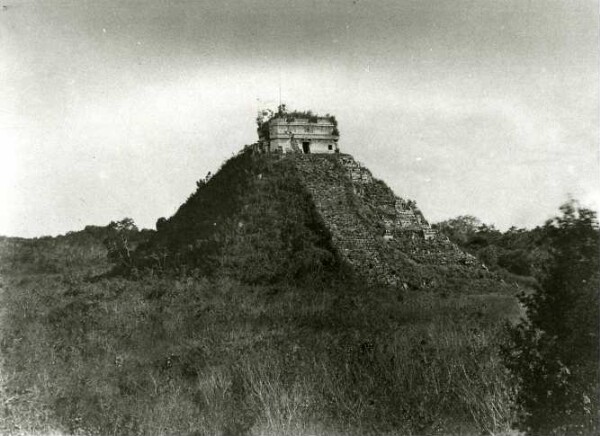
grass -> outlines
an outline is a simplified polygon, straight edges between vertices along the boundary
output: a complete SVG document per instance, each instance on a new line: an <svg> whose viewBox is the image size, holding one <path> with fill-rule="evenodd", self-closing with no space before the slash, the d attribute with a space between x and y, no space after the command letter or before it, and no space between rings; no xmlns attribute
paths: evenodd
<svg viewBox="0 0 600 436"><path fill-rule="evenodd" d="M510 432L512 387L497 354L503 322L520 317L520 310L512 296L498 294L445 296L437 294L334 284L249 286L225 277L211 279L142 277L135 281L118 278L91 280L84 267L75 271L66 266L61 272L33 274L3 270L1 340L2 363L0 433L9 434L80 434L117 435L154 434L222 435L321 434L501 434Z"/></svg>

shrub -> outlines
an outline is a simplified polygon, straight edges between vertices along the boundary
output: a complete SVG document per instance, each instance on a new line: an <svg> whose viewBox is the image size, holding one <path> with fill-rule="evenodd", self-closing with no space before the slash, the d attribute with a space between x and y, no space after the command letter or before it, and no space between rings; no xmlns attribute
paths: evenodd
<svg viewBox="0 0 600 436"><path fill-rule="evenodd" d="M519 415L517 426L531 435L570 434L598 434L598 418L599 296L599 273L598 268L600 244L598 223L594 212L577 207L576 203L570 202L561 207L562 215L547 223L545 228L552 254L552 258L542 276L540 289L532 294L522 295L521 299L527 309L527 319L510 329L512 341L504 350L506 364L518 380L520 389L516 399Z"/></svg>

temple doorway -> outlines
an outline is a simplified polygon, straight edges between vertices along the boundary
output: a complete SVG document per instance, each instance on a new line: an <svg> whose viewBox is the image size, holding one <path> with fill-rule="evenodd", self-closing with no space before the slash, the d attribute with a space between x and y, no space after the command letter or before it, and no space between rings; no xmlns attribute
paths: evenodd
<svg viewBox="0 0 600 436"><path fill-rule="evenodd" d="M310 142L303 142L302 145L303 149L303 153L305 154L309 154L310 152Z"/></svg>

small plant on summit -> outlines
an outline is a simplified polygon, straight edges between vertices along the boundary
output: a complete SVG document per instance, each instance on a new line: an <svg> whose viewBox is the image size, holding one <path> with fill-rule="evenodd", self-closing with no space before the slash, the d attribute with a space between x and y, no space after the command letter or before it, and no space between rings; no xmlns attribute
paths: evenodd
<svg viewBox="0 0 600 436"><path fill-rule="evenodd" d="M196 183L197 188L199 189L206 185L208 182L212 177L212 173L209 171L204 179L199 179Z"/></svg>

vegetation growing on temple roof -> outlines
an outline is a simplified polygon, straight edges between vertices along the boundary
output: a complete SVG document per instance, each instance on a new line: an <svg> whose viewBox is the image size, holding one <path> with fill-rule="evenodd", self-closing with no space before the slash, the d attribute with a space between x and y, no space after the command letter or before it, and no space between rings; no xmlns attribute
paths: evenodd
<svg viewBox="0 0 600 436"><path fill-rule="evenodd" d="M311 110L303 111L293 110L295 111L288 111L285 104L280 104L278 108L277 112L269 111L263 111L262 114L267 116L267 118L259 117L257 119L257 123L260 129L264 124L268 124L272 119L279 118L285 118L286 122L290 123L299 118L302 119L307 119L309 123L317 123L319 119L326 119L336 127L338 124L336 117L328 113L323 116L312 112Z"/></svg>

